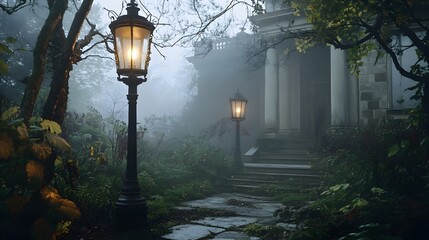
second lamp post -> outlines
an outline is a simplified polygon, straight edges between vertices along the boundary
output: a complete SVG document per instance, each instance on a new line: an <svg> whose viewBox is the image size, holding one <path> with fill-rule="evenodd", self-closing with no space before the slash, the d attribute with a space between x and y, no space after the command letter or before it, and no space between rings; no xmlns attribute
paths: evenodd
<svg viewBox="0 0 429 240"><path fill-rule="evenodd" d="M112 32L114 39L115 57L117 66L118 80L128 85L128 95L127 95L129 107L128 118L128 126L127 161L125 175L120 197L116 202L118 223L126 227L131 227L145 222L147 216L145 199L141 196L141 192L137 178L137 115L136 105L138 96L137 91L137 86L146 81L147 69L150 57L150 51L152 36L155 26L144 17L138 15L139 8L135 2L135 0L131 0L127 8L127 15L120 16L114 21L109 26Z"/></svg>
<svg viewBox="0 0 429 240"><path fill-rule="evenodd" d="M247 99L243 97L243 95L237 90L233 98L230 98L231 115L231 119L236 122L236 141L234 155L234 163L236 168L239 168L243 166L243 163L241 159L240 133L240 121L244 120L245 118L245 112L247 103Z"/></svg>

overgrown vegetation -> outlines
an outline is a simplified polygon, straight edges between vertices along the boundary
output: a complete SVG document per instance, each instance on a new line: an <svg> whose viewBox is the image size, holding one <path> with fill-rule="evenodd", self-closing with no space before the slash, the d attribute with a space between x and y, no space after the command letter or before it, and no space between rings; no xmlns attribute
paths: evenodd
<svg viewBox="0 0 429 240"><path fill-rule="evenodd" d="M0 119L0 224L0 235L2 239L54 239L67 233L73 219L79 218L81 214L75 203L63 197L62 189L57 188L53 183L56 176L56 169L58 165L66 165L69 160L71 147L64 139L59 136L61 129L57 123L39 118L32 118L27 128L22 119L16 118L19 113L19 107L13 107L3 112Z"/></svg>
<svg viewBox="0 0 429 240"><path fill-rule="evenodd" d="M294 209L287 209L281 213L282 220L297 224L298 228L287 235L287 239L343 239L423 239L428 236L429 212L429 171L428 138L424 136L416 121L407 122L386 118L374 129L358 129L349 133L327 136L323 145L324 157L321 164L326 180L320 189L320 195L317 200L305 207L298 210Z"/></svg>
<svg viewBox="0 0 429 240"><path fill-rule="evenodd" d="M204 136L186 138L170 146L160 138L151 140L147 134L148 129L140 128L138 136L138 157L139 161L138 172L138 177L143 196L147 199L148 215L148 221L153 228L152 234L160 234L166 231L160 224L168 222L174 206L181 202L188 200L202 198L217 191L223 187L223 180L232 170L232 159L227 155L209 143ZM112 138L108 136L122 136L123 124L119 121L105 118L93 108L89 113L81 115L77 114L69 114L63 125L73 147L73 154L76 158L76 166L79 173L75 176L65 169L62 175L55 183L64 190L65 194L77 204L81 210L82 216L73 229L75 235L86 236L81 227L95 226L101 231L113 223L115 211L115 205L120 193L125 166L125 155L121 155L117 150L124 147L120 137Z"/></svg>

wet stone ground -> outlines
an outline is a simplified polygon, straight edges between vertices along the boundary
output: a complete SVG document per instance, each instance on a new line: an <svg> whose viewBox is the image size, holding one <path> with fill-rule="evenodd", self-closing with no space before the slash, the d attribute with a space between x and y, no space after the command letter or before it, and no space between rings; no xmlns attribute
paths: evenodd
<svg viewBox="0 0 429 240"><path fill-rule="evenodd" d="M163 236L163 239L176 240L189 240L206 239L229 240L257 240L261 238L251 236L239 231L240 227L254 223L265 225L275 224L276 218L274 215L275 211L284 207L283 204L276 202L272 199L267 197L263 197L234 193L222 193L200 200L196 200L183 203L177 208L181 211L195 211L199 209L209 209L229 212L228 216L205 216L200 219L192 220L188 223L171 227L171 233Z"/></svg>

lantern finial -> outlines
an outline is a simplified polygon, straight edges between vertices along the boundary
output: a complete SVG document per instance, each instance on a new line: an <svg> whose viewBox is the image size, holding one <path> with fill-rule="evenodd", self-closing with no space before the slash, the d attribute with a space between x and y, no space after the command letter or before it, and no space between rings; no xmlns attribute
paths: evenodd
<svg viewBox="0 0 429 240"><path fill-rule="evenodd" d="M135 0L131 0L131 2L127 4L129 6L125 9L127 9L127 15L136 16L138 16L138 13L140 9L136 6L138 6L135 2Z"/></svg>

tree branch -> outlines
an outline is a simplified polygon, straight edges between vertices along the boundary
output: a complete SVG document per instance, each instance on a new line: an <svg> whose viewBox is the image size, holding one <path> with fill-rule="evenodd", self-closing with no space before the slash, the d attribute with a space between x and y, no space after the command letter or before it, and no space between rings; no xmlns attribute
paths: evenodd
<svg viewBox="0 0 429 240"><path fill-rule="evenodd" d="M33 54L33 67L31 75L26 86L23 99L21 105L21 115L26 123L32 116L34 110L35 102L41 86L41 84L44 78L46 62L46 56L49 43L54 31L58 24L61 20L67 8L68 0L57 0L54 4L50 11L48 16L37 38L37 39Z"/></svg>

